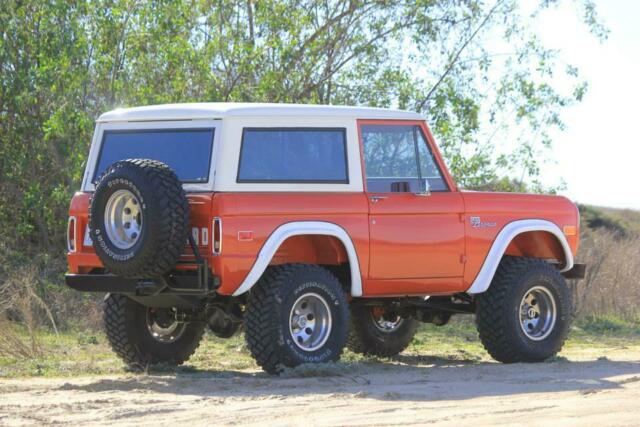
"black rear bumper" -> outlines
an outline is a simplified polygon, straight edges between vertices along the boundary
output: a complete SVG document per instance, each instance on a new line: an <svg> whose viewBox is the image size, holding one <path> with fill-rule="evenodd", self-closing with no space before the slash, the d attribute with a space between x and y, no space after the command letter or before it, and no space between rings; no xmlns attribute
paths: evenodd
<svg viewBox="0 0 640 427"><path fill-rule="evenodd" d="M576 263L571 269L561 274L566 278L569 279L583 279L586 275L586 264L578 264Z"/></svg>
<svg viewBox="0 0 640 427"><path fill-rule="evenodd" d="M219 277L210 275L205 276L193 274L183 274L169 275L165 277L149 279L128 279L109 274L66 274L65 279L66 285L75 290L83 292L103 292L139 295L151 295L161 293L168 293L180 295L209 294L219 287Z"/></svg>
<svg viewBox="0 0 640 427"><path fill-rule="evenodd" d="M65 279L66 285L75 290L83 292L103 292L126 293L135 293L140 281L135 279L125 279L112 275L86 274L66 274Z"/></svg>

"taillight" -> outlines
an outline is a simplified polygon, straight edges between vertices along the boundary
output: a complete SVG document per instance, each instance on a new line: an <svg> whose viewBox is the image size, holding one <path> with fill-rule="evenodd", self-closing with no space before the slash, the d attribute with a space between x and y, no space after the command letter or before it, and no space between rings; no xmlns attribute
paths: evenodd
<svg viewBox="0 0 640 427"><path fill-rule="evenodd" d="M220 255L222 248L222 220L218 217L213 218L212 231L213 236L212 245L212 251L214 255Z"/></svg>
<svg viewBox="0 0 640 427"><path fill-rule="evenodd" d="M76 247L77 249L76 242L77 238L76 223L76 217L70 216L68 221L67 236L67 247L69 252L76 252Z"/></svg>

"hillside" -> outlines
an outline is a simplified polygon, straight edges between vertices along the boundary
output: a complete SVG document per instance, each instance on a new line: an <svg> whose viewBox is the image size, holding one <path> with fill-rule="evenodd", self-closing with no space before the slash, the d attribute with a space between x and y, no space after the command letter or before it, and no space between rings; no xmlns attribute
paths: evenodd
<svg viewBox="0 0 640 427"><path fill-rule="evenodd" d="M615 233L621 236L640 236L640 211L628 209L620 209L578 204L581 216L581 226L583 230L587 229L606 229Z"/></svg>

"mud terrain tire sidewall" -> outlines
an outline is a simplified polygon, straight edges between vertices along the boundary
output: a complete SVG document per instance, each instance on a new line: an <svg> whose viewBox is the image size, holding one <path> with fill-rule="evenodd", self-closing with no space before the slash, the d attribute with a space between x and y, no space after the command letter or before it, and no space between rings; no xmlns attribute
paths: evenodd
<svg viewBox="0 0 640 427"><path fill-rule="evenodd" d="M269 268L251 291L245 316L245 338L251 354L260 366L266 371L273 374L278 373L286 367L293 367L306 363L320 363L338 360L345 345L349 320L348 303L340 283L328 270L314 265L296 264L287 264ZM304 351L294 342L290 330L290 312L298 298L307 293L315 293L323 298L331 311L332 325L326 342L315 351Z"/></svg>
<svg viewBox="0 0 640 427"><path fill-rule="evenodd" d="M121 294L106 294L104 305L103 320L108 341L112 349L125 363L128 367L134 370L144 370L147 366L156 364L179 365L185 362L198 347L207 325L203 322L193 322L186 324L185 330L175 341L168 343L158 341L152 337L147 327L147 312L148 308Z"/></svg>
<svg viewBox="0 0 640 427"><path fill-rule="evenodd" d="M518 257L505 257L499 267L489 289L477 297L476 322L480 338L485 348L494 359L505 363L528 362L541 362L557 354L561 349L567 337L572 317L572 309L571 294L565 280L554 266L542 260ZM535 286L541 286L550 292L556 303L556 322L548 336L538 341L530 339L521 328L519 314L521 299Z"/></svg>
<svg viewBox="0 0 640 427"><path fill-rule="evenodd" d="M90 211L90 231L96 253L108 271L119 276L127 278L139 278L159 276L165 273L175 266L184 248L188 236L189 224L189 205L180 181L172 170L165 164L151 160L126 160L112 164L100 178L91 200ZM105 208L110 197L118 190L127 190L138 198L142 220L142 227L138 241L129 249L120 249L111 242L105 230Z"/></svg>
<svg viewBox="0 0 640 427"><path fill-rule="evenodd" d="M370 307L359 304L352 304L351 309L351 325L346 346L353 352L368 355L373 355L383 357L390 357L398 354L405 350L412 340L416 332L419 322L413 318L407 317L403 317L402 324L395 330L387 332L382 331L374 325L374 321Z"/></svg>

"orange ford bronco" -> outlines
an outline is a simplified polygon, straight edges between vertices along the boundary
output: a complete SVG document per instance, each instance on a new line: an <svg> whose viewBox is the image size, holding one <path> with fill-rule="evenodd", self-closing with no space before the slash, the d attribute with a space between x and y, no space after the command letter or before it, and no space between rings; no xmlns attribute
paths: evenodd
<svg viewBox="0 0 640 427"><path fill-rule="evenodd" d="M295 365L338 360L345 345L354 352L383 356L399 354L410 342L420 321L445 325L453 314L475 313L480 337L489 354L501 362L538 362L558 353L566 337L572 313L571 295L564 278L582 278L585 266L573 263L578 245L579 219L577 207L564 197L460 191L448 172L426 123L418 113L369 108L293 105L201 103L120 109L104 114L98 119L81 188L71 202L68 230L68 286L83 292L108 292L103 308L107 336L114 351L132 368L158 363L181 364L195 351L207 326L218 337L230 337L243 325L248 348L259 365L270 374Z"/></svg>

